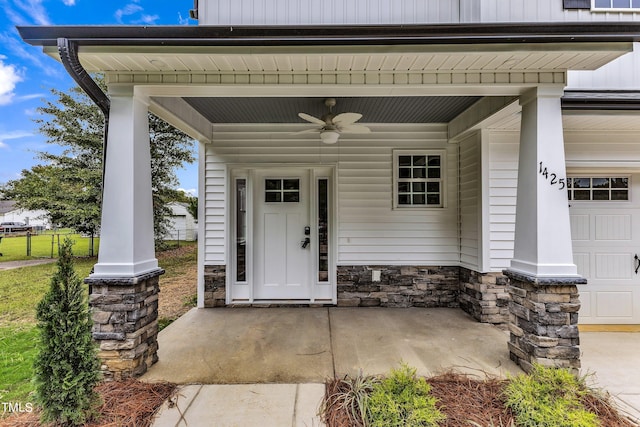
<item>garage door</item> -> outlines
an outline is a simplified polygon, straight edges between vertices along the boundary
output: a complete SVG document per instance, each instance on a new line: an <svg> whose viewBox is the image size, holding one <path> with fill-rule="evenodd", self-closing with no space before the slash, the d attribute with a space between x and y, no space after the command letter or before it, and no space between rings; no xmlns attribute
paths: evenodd
<svg viewBox="0 0 640 427"><path fill-rule="evenodd" d="M636 258L640 253L640 174L632 175L588 175L572 176L569 191L574 260L578 268L578 273L587 278L589 284L579 286L580 297L582 305L579 315L579 322L585 324L640 324L640 272Z"/></svg>

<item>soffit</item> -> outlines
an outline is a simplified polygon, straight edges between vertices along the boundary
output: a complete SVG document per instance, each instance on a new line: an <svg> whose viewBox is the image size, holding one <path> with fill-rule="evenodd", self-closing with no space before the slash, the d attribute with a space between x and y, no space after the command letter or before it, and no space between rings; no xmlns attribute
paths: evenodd
<svg viewBox="0 0 640 427"><path fill-rule="evenodd" d="M218 97L210 98L199 97L183 99L212 123L309 123L296 116L301 111L319 118L327 112L323 98L309 97L280 97L274 98ZM367 123L447 123L478 100L480 97L346 97L336 98L337 102L333 113L356 112L364 115L360 122Z"/></svg>
<svg viewBox="0 0 640 427"><path fill-rule="evenodd" d="M120 52L101 48L81 47L79 57L84 68L90 72L148 73L156 74L171 73L225 73L234 74L331 73L371 72L384 73L465 72L492 72L594 70L627 52L606 44L606 46L583 48L572 46L473 45L435 46L416 52L416 48L409 45L404 53L399 46L374 48L365 46L358 52L358 46L353 46L348 49L337 48L319 49L311 46L302 51L286 52L286 48L274 49L251 49L250 53L229 49L215 49L219 52L198 48L186 48L182 50L155 48L130 48ZM46 47L47 53L57 58L57 51Z"/></svg>

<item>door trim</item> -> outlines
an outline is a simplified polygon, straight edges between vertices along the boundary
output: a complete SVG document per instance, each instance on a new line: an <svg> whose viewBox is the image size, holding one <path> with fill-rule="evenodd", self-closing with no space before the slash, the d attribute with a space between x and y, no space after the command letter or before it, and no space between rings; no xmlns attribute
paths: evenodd
<svg viewBox="0 0 640 427"><path fill-rule="evenodd" d="M226 305L244 305L257 303L292 304L337 304L337 222L335 165L281 164L249 165L243 164L228 165L227 174L225 240L227 272L226 279ZM293 170L306 170L310 178L309 191L312 228L311 242L318 242L318 203L317 184L319 179L328 179L329 222L328 233L329 239L328 282L318 282L318 246L313 246L310 299L280 300L254 299L254 274L253 270L255 263L254 253L255 249L253 238L255 229L254 204L255 181L257 172L268 172L276 176ZM236 214L238 203L236 195L236 185L238 178L246 180L246 251L246 281L237 281Z"/></svg>

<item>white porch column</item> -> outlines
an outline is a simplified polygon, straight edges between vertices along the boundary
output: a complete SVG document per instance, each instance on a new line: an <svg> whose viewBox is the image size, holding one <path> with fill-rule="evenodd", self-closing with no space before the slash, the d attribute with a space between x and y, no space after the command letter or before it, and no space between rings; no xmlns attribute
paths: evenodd
<svg viewBox="0 0 640 427"><path fill-rule="evenodd" d="M580 304L577 285L586 283L585 279L578 275L573 259L566 177L561 104L562 87L537 87L520 98L522 108L517 198L514 258L509 269L504 272L510 280L509 292L511 299L509 304L510 358L529 373L534 364L567 368L577 372L580 366L578 315Z"/></svg>
<svg viewBox="0 0 640 427"><path fill-rule="evenodd" d="M562 87L552 86L533 89L521 97L520 102L522 109L518 177L515 239L514 258L511 263L511 271L538 277L577 277L577 269L573 261L566 177L561 104Z"/></svg>
<svg viewBox="0 0 640 427"><path fill-rule="evenodd" d="M90 285L89 303L92 308L93 325L92 334L100 349L101 369L106 379L120 379L142 375L157 360L158 308L159 277L164 271L158 267L154 247L150 144L147 104L133 95L133 88L118 88L110 91L111 104L104 186L100 248L98 262L94 267L94 273L84 281Z"/></svg>
<svg viewBox="0 0 640 427"><path fill-rule="evenodd" d="M158 265L155 255L153 227L153 217L148 110L147 105L139 99L133 96L133 88L118 88L118 90L110 90L111 106L106 162L99 257L91 277L135 277L157 269Z"/></svg>

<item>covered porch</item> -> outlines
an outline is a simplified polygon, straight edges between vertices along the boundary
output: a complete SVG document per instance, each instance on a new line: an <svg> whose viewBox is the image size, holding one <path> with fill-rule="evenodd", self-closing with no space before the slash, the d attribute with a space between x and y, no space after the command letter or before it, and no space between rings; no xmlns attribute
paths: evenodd
<svg viewBox="0 0 640 427"><path fill-rule="evenodd" d="M417 369L420 375L431 376L451 370L483 378L487 375L501 377L522 372L509 358L508 333L492 325L479 323L460 309L437 308L427 310L420 308L366 308L314 307L308 308L244 308L205 310L193 309L159 333L159 360L142 378L146 380L163 380L183 384L195 383L212 384L279 383L320 383L335 376L366 374L385 374L403 362Z"/></svg>
<svg viewBox="0 0 640 427"><path fill-rule="evenodd" d="M482 322L493 322L492 315L508 319L511 335L508 346L475 341L431 353L430 338L415 331L446 333L458 319L434 327L431 310L409 309L397 335L381 319L353 319L364 331L377 324L383 335L368 338L361 349L352 346L362 332L335 342L333 317L346 313L336 308L299 309L302 316L321 316L271 330L269 320L280 308L251 323L248 310L201 311L192 316L216 316L216 322L194 322L194 332L173 339L185 364L171 370L186 373L200 368L230 373L223 365L248 354L258 370L269 371L269 367L256 362L262 354L289 371L294 362L281 364L283 356L267 343L279 331L289 348L300 348L293 359L316 357L329 375L341 371L335 363L338 354L359 356L340 369L363 369L389 351L383 370L403 359L422 370L449 354L462 360L479 353L479 348L498 349L505 364L510 357L526 369L536 362L576 369L580 367L577 324L579 304L576 285L584 283L572 259L561 101L568 69L596 69L632 49L633 36L622 36L629 29L589 25L570 26L463 25L426 27L294 28L101 28L21 28L23 37L74 69L106 73L110 99L100 92L111 124L107 141L100 257L91 276L95 339L99 341L105 371L114 378L141 375L156 363L158 268L153 249L150 167L147 114L151 111L200 141L199 236L198 307L244 304L358 305L403 303L419 290L422 307L461 306ZM491 230L491 196L487 125L507 113L519 116L518 162L511 161L506 175L513 188L501 189L499 196L518 200L503 209L510 222L503 230ZM304 128L294 102L336 96L355 99L350 112L362 113L372 135L342 136L337 144L327 145L317 133L294 136ZM289 269L298 274L301 293L278 293L269 278ZM448 112L447 117L408 117L407 100L440 101L425 112ZM198 341L212 344L221 356L198 359ZM219 340L208 325L228 335L236 324L256 327ZM289 189L296 204L272 206L273 185L283 202ZM505 248L492 251L490 234L502 232ZM463 329L473 337L494 327L482 324ZM497 252L508 253L509 264L495 266L491 262ZM308 322L311 327L328 326L299 335L297 331ZM500 366L495 357L473 370ZM305 218L291 228L280 218ZM301 258L284 259L278 255L295 251ZM320 244L320 230L326 231L327 244ZM314 346L320 335L329 346ZM342 284L357 290L340 294ZM407 270L425 274L408 279ZM404 289L406 278L416 289ZM290 110L276 108L282 100ZM224 353L240 347L245 352ZM253 113L243 120L241 112ZM263 353L253 352L261 344Z"/></svg>

